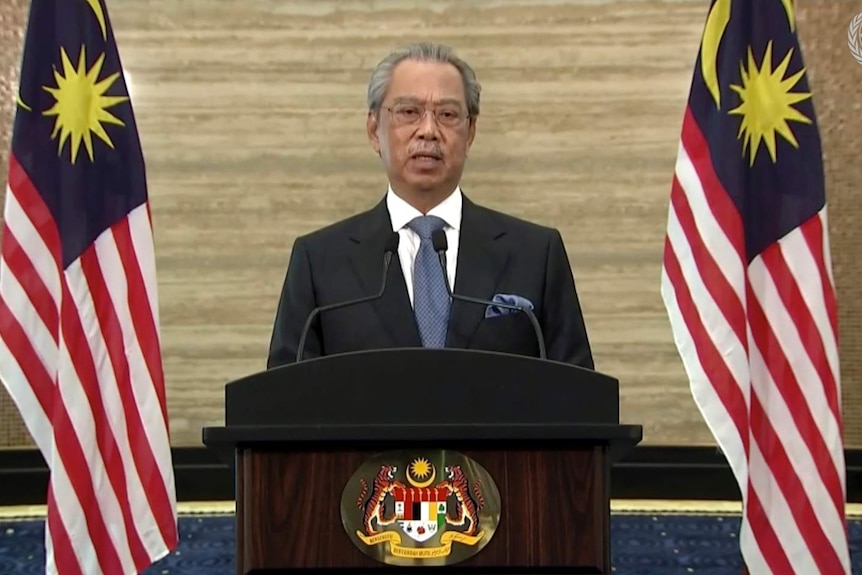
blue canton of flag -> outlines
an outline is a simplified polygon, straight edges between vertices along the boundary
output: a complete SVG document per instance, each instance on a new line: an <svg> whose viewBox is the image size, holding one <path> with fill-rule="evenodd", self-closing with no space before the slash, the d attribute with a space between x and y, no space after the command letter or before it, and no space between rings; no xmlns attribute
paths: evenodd
<svg viewBox="0 0 862 575"><path fill-rule="evenodd" d="M739 485L744 506L740 540L741 551L750 575L850 574L845 521L846 494L837 339L837 307L831 266L821 149L812 96L798 38L794 0L713 0L710 5L684 117L671 192L661 282L662 294L695 401L728 460Z"/></svg>
<svg viewBox="0 0 862 575"><path fill-rule="evenodd" d="M0 375L50 470L46 524L46 572L62 574L137 574L174 549L177 543L176 503L160 345L155 260L144 164L133 112L107 9L103 0L32 0L22 62L4 211L0 267Z"/></svg>

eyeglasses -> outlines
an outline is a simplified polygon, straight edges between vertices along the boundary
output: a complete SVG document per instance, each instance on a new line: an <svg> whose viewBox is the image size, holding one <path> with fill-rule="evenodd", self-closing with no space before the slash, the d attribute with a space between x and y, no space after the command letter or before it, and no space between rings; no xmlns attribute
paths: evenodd
<svg viewBox="0 0 862 575"><path fill-rule="evenodd" d="M416 124L424 118L426 111L431 112L435 120L439 125L447 127L454 127L460 125L469 115L456 106L444 106L438 109L428 110L424 106L417 104L400 103L385 108L390 113L394 123L399 126Z"/></svg>

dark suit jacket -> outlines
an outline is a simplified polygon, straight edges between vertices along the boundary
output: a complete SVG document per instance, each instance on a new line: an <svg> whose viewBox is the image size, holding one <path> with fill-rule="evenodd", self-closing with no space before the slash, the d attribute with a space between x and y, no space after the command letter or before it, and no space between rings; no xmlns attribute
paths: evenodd
<svg viewBox="0 0 862 575"><path fill-rule="evenodd" d="M490 300L497 293L517 294L530 300L543 331L548 359L594 368L592 356L569 261L559 232L476 205L464 196L454 293ZM297 239L294 245L274 323L267 368L294 362L303 324L314 307L376 294L381 286L385 244L393 232L385 200L372 209ZM392 259L384 296L378 300L323 313L317 318L307 338L304 358L362 350L399 347L421 347L421 342L397 253ZM519 312L485 319L485 306L453 301L446 346L538 356L538 344L528 316Z"/></svg>

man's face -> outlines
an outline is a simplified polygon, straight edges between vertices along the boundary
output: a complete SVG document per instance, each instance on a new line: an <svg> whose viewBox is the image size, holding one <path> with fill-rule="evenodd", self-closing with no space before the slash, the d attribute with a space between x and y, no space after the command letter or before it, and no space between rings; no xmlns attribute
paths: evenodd
<svg viewBox="0 0 862 575"><path fill-rule="evenodd" d="M381 156L393 189L397 192L412 194L421 193L450 193L460 181L467 153L475 135L475 122L467 119L467 109L463 82L457 68L447 63L404 60L394 68L389 88L383 100L379 114L369 113L367 124L368 135L374 150Z"/></svg>

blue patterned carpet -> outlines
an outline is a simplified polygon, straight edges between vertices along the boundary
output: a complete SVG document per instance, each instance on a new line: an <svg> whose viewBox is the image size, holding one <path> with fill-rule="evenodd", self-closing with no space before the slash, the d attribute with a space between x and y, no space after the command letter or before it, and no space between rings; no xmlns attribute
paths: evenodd
<svg viewBox="0 0 862 575"><path fill-rule="evenodd" d="M660 515L614 514L612 518L613 572L618 575L739 575L741 567L737 539L740 518L734 516ZM181 543L176 551L146 571L146 575L234 575L234 527L232 515L199 516L180 516ZM0 574L33 575L44 573L43 524L41 520L0 521ZM862 573L862 521L854 520L848 524L855 573Z"/></svg>

